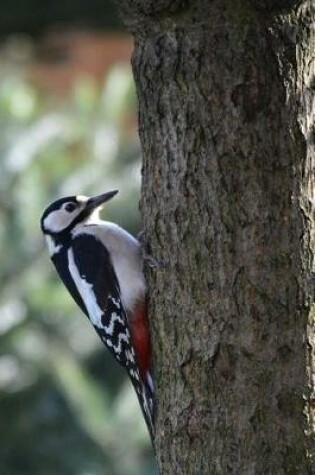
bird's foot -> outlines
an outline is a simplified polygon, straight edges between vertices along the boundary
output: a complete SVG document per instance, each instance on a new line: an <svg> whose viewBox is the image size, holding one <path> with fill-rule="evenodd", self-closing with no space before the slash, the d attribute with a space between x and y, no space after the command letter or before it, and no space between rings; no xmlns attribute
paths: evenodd
<svg viewBox="0 0 315 475"><path fill-rule="evenodd" d="M163 269L167 267L167 263L165 261L157 259L147 252L145 248L144 236L145 234L144 230L143 230L138 233L137 238L141 246L143 260L147 262L149 266L149 267L157 269Z"/></svg>
<svg viewBox="0 0 315 475"><path fill-rule="evenodd" d="M143 260L147 262L149 266L149 267L157 269L163 269L167 267L167 266L166 262L162 260L158 260L152 256L153 255L147 254L143 249Z"/></svg>

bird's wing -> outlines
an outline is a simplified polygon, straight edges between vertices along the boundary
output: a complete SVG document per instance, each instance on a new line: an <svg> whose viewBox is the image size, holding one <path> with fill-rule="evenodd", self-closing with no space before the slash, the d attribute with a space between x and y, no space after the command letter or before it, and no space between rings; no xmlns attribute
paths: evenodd
<svg viewBox="0 0 315 475"><path fill-rule="evenodd" d="M128 371L133 380L139 380L139 374L137 368L125 311L121 302L119 284L109 257L109 253L101 242L91 234L80 234L75 237L68 252L69 271L76 285L78 291L82 298L88 316L95 329L112 354Z"/></svg>
<svg viewBox="0 0 315 475"><path fill-rule="evenodd" d="M152 414L153 402L148 397L146 388L140 377L125 310L121 301L119 284L112 265L108 251L100 241L91 234L79 234L74 239L72 245L68 251L69 270L86 309L86 313L100 337L112 354L127 371L138 396L149 430L152 436Z"/></svg>

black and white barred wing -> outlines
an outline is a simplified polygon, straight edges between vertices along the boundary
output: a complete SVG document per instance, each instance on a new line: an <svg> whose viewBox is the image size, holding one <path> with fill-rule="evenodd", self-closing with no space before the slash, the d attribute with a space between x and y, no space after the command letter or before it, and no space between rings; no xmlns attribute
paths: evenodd
<svg viewBox="0 0 315 475"><path fill-rule="evenodd" d="M98 334L116 359L127 369L134 385L139 379L139 375L136 363L126 316L120 297L120 293L119 284L112 266L108 252L101 242L96 239L93 235L85 234L80 234L74 238L72 245L68 250L68 261L70 274L84 303L86 313Z"/></svg>
<svg viewBox="0 0 315 475"><path fill-rule="evenodd" d="M101 242L91 234L80 234L75 237L68 251L68 257L69 271L84 304L84 310L100 337L117 361L127 370L137 394L149 429L152 435L152 425L151 406L146 395L144 386L140 378L125 311L121 301L119 284L110 260L109 253Z"/></svg>

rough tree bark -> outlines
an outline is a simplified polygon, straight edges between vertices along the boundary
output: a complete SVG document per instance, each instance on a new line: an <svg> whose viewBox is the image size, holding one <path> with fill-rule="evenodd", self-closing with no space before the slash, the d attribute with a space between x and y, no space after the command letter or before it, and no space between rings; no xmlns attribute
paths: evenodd
<svg viewBox="0 0 315 475"><path fill-rule="evenodd" d="M315 140L314 103L315 80L314 1L272 0L119 0L119 5L127 27L134 35L133 67L139 102L139 127L143 153L143 185L141 206L146 239L152 254L167 263L165 270L148 270L151 328L153 341L158 407L156 431L156 451L160 471L164 474L300 474L310 474L314 469L314 334L315 318L314 295L314 145Z"/></svg>

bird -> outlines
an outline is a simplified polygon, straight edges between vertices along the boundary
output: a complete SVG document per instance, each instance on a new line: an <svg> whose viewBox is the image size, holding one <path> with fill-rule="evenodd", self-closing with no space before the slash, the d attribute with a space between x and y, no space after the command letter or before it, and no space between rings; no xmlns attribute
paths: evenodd
<svg viewBox="0 0 315 475"><path fill-rule="evenodd" d="M50 257L62 281L77 304L89 319L102 341L117 361L126 369L135 390L152 440L154 436L154 387L151 372L151 346L147 314L146 285L143 270L143 259L142 246L138 240L121 227L112 222L101 220L99 215L103 206L117 194L119 190L114 190L92 197L81 195L64 197L56 200L45 209L40 221L41 229L45 237Z"/></svg>

